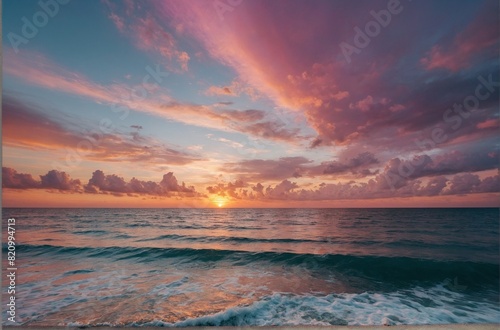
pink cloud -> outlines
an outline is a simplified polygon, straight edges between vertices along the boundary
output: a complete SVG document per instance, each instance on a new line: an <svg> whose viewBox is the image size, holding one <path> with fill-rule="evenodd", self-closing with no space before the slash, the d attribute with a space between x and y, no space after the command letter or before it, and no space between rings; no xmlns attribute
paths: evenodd
<svg viewBox="0 0 500 330"><path fill-rule="evenodd" d="M255 182L265 180L279 180L294 177L300 177L307 172L311 165L312 161L304 157L283 157L277 160L267 160L261 159L243 160L238 162L226 163L220 170L226 173L236 174L246 181Z"/></svg>
<svg viewBox="0 0 500 330"><path fill-rule="evenodd" d="M323 174L339 174L347 172L351 172L353 174L359 174L363 176L376 174L376 172L371 172L367 167L375 165L379 163L378 159L371 153L367 152L364 152L350 159L343 161L344 162L336 161L332 162L323 164Z"/></svg>
<svg viewBox="0 0 500 330"><path fill-rule="evenodd" d="M238 96L244 93L251 97L251 98L255 100L259 97L255 89L241 82L233 80L230 85L224 86L211 86L205 91L205 95L212 96Z"/></svg>
<svg viewBox="0 0 500 330"><path fill-rule="evenodd" d="M485 51L489 49L493 56L498 57L498 45L499 39L498 28L498 16L494 8L490 8L490 4L484 6L475 19L461 33L457 34L450 45L446 46L439 44L433 46L426 56L420 60L421 64L428 70L443 68L455 72L471 66L472 62Z"/></svg>
<svg viewBox="0 0 500 330"><path fill-rule="evenodd" d="M180 49L175 38L171 33L167 31L166 27L159 23L157 19L150 14L145 15L141 17L142 13L138 4L128 1L125 5L125 10L123 10L123 15L118 14L118 7L109 2L106 2L111 13L109 17L120 32L133 38L134 42L139 49L158 54L168 61L165 62L167 68L172 71L178 71L175 67L171 65L172 60L176 60L180 67L182 72L188 71L188 66L190 57L187 52Z"/></svg>
<svg viewBox="0 0 500 330"><path fill-rule="evenodd" d="M266 188L266 197L270 199L287 199L293 196L293 190L299 187L297 184L288 180L283 180L282 182L273 187L270 187Z"/></svg>
<svg viewBox="0 0 500 330"><path fill-rule="evenodd" d="M278 31L275 22L261 9L261 4L253 3L244 4L245 8L228 16L223 25L209 14L214 11L209 3L177 2L167 2L161 4L162 9L172 18L179 19L189 32L193 34L203 43L210 54L225 64L229 65L239 73L239 78L273 99L279 104L294 109L303 109L334 105L338 102L349 98L349 92L339 87L336 79L332 79L334 73L326 72L332 68L319 63L313 65L312 73L307 61L297 62L298 57L289 56L297 51L296 45L285 43L283 38L275 38L284 31ZM211 94L233 95L237 94L237 90L228 86L216 88L210 88L207 92ZM262 125L256 125L248 132L258 132L265 135ZM261 37L257 40L251 36L255 29L262 30ZM259 24L250 26L252 19L255 15L259 15ZM277 62L270 54L284 54ZM314 125L316 115L312 115L308 117ZM307 31L311 32L311 27L304 27ZM324 127L331 132L331 128ZM273 60L273 64L267 63ZM282 79L287 76L287 80ZM283 26L287 27L286 22Z"/></svg>
<svg viewBox="0 0 500 330"><path fill-rule="evenodd" d="M109 17L113 22L117 28L120 32L124 32L125 30L125 24L122 18L115 14L116 13L111 13L109 16Z"/></svg>
<svg viewBox="0 0 500 330"><path fill-rule="evenodd" d="M437 45L434 45L427 55L427 56L421 59L421 63L424 65L427 70L430 70L438 68L445 68L451 71L455 72L467 65L466 59L468 59L468 55L463 53L459 54L449 53L444 51L441 46Z"/></svg>
<svg viewBox="0 0 500 330"><path fill-rule="evenodd" d="M405 109L405 106L404 106L400 104L394 104L396 105L392 105L389 109L390 111L395 112L400 111Z"/></svg>
<svg viewBox="0 0 500 330"><path fill-rule="evenodd" d="M457 151L431 157L427 155L417 155L410 159L393 158L383 164L371 153L362 153L354 157L316 165L307 159L300 157L282 158L278 160L249 160L227 164L220 170L239 177L240 187L233 186L230 195L227 191L228 187L222 184L215 190L208 190L213 193L251 199L311 200L362 199L423 196L454 195L500 192L498 175L481 179L477 173L495 169L498 165L496 153L482 151L476 154L466 154ZM308 178L330 179L318 185L310 181L303 186L290 180ZM279 184L266 186L266 181L275 182L281 180ZM360 180L347 180L349 176ZM345 178L342 182L334 182L340 178ZM373 166L376 170L370 170ZM309 187L315 185L314 189Z"/></svg>
<svg viewBox="0 0 500 330"><path fill-rule="evenodd" d="M351 104L350 106L351 110L353 108L357 108L362 111L365 112L369 111L371 107L376 103L371 95L369 95L364 99L359 101L354 104Z"/></svg>
<svg viewBox="0 0 500 330"><path fill-rule="evenodd" d="M11 168L6 167L2 167L2 187L6 188L21 189L25 189L38 188L42 185L33 178L31 174L27 174L19 173L15 170Z"/></svg>
<svg viewBox="0 0 500 330"><path fill-rule="evenodd" d="M58 170L51 170L46 174L40 176L41 182L41 188L54 189L62 190L67 191L79 191L81 184L80 180L76 179L76 180L70 178L70 176L64 172L56 171Z"/></svg>
<svg viewBox="0 0 500 330"><path fill-rule="evenodd" d="M136 23L130 27L135 36L135 41L139 48L150 51L153 51L170 60L173 58L177 59L181 67L184 71L188 70L189 55L184 51L180 51L177 47L176 42L173 35L163 29L160 25L153 17L149 16L149 17L137 19Z"/></svg>
<svg viewBox="0 0 500 330"><path fill-rule="evenodd" d="M31 174L18 173L14 168L2 167L2 188L23 189L43 189L64 191L77 192L81 192L81 184L80 180L71 179L69 175L64 172L53 170L44 175L40 175L40 181L35 180Z"/></svg>
<svg viewBox="0 0 500 330"><path fill-rule="evenodd" d="M11 50L7 49L3 54L4 74L24 80L31 84L41 86L45 88L82 96L93 100L114 103L115 99L127 94L118 92L124 92L125 89L114 86L117 93L113 93L112 89L92 82L81 74L73 72L57 66L42 55L38 53L30 53L25 51L20 55L16 54Z"/></svg>
<svg viewBox="0 0 500 330"><path fill-rule="evenodd" d="M478 175L466 173L456 175L449 178L442 176L433 178L427 183L417 180L412 180L394 190L387 183L383 176L379 176L366 182L353 182L322 183L312 188L304 188L295 182L284 180L275 185L265 186L259 183L247 189L248 185L243 183L239 189L235 188L228 189L225 185L220 185L214 190L211 186L208 193L215 193L222 196L230 196L238 199L259 200L290 200L294 201L329 200L385 199L390 198L408 198L413 197L463 195L486 193L500 193L500 179L499 175L487 177L481 180Z"/></svg>
<svg viewBox="0 0 500 330"><path fill-rule="evenodd" d="M332 97L334 100L338 100L338 101L346 98L349 97L350 93L347 91L338 91L338 92L332 95Z"/></svg>
<svg viewBox="0 0 500 330"><path fill-rule="evenodd" d="M205 94L209 95L213 95L232 96L236 96L237 94L232 90L228 87L211 86L206 90Z"/></svg>
<svg viewBox="0 0 500 330"><path fill-rule="evenodd" d="M426 177L430 178L443 175L458 175L470 172L479 172L494 169L498 166L497 158L492 156L491 152L487 149L476 152L466 152L454 151L447 153L441 154L431 157L425 154L416 155L410 159L393 158L386 163L384 170L382 174L387 180L390 185L397 188L402 187L415 180ZM493 156L497 156L495 152Z"/></svg>
<svg viewBox="0 0 500 330"><path fill-rule="evenodd" d="M454 176L452 180L450 180L450 187L444 193L452 195L461 194L465 194L469 193L474 190L474 188L480 185L481 181L477 175L466 173L467 174L462 174Z"/></svg>
<svg viewBox="0 0 500 330"><path fill-rule="evenodd" d="M172 172L165 174L160 182L144 181L134 178L127 182L121 177L115 174L105 175L103 171L97 170L94 172L86 185L82 185L81 181L77 179L72 179L67 173L56 170L51 170L44 175L40 175L40 180L38 181L33 178L31 174L18 173L14 168L2 167L2 187L12 189L45 189L51 191L74 193L101 194L111 194L117 196L132 196L136 197L146 195L152 196L173 197L203 197L204 195L197 192L193 186L187 186L183 181L180 185Z"/></svg>
<svg viewBox="0 0 500 330"><path fill-rule="evenodd" d="M499 120L497 119L491 119L484 121L477 124L476 127L479 129L496 128L500 127L499 126Z"/></svg>
<svg viewBox="0 0 500 330"><path fill-rule="evenodd" d="M234 182L230 182L226 184L222 183L215 185L209 186L205 189L211 194L215 194L221 196L229 196L235 199L240 199L247 196L246 190L242 190L240 189L248 186L241 180L235 180ZM240 190L237 192L238 188Z"/></svg>
<svg viewBox="0 0 500 330"><path fill-rule="evenodd" d="M452 175L469 172L478 172L495 169L497 165L497 153L484 149L469 153L470 152L453 151L446 153L431 156L424 154L415 155L410 159L392 158L383 162L376 157L373 153L367 152L352 155L344 154L338 160L323 162L316 164L311 160L304 157L284 157L277 159L259 159L243 160L236 162L225 163L219 170L225 173L233 175L244 181L253 183L298 178L351 179L361 179L372 178L384 182L397 188L403 187L413 180L424 178L430 179L442 175Z"/></svg>
<svg viewBox="0 0 500 330"><path fill-rule="evenodd" d="M106 175L100 170L96 170L92 175L92 177L84 187L86 192L90 193L107 194L113 194L118 196L129 195L147 195L170 196L197 197L203 196L195 192L195 187L187 187L183 181L182 184L178 184L176 177L170 172L164 175L162 180L158 183L151 181L144 181L133 178L128 182L127 182L121 177L114 174Z"/></svg>
<svg viewBox="0 0 500 330"><path fill-rule="evenodd" d="M412 9L413 16L404 11L405 19L395 17L390 27L374 39L354 63L348 65L337 48L340 43L353 38L352 23L368 18L372 5L318 1L313 7L299 1L293 7L279 1L273 6L264 1L242 2L236 10L225 13L223 22L209 1L165 1L154 4L173 25L181 24L186 35L192 36L202 44L210 56L236 71L240 79L273 100L277 106L304 113L308 123L318 136L311 143L312 147L335 145L351 145L355 143L377 147L387 142L387 136L398 136L393 143L412 145L415 137L423 129L417 125L431 125L442 121L442 112L456 100L449 95L446 99L450 104L443 104L445 99L434 96L439 86L441 95L457 83L461 90L453 89L454 93L463 97L472 83L459 76L448 78L433 75L422 70L415 60L415 49L430 49L429 38L415 36L414 30L426 35L436 30L438 24L430 24L423 27L416 14L423 16L436 9L436 16L443 14L438 6L419 4ZM471 46L466 42L489 25L479 24L486 14L488 23L494 11L489 14L483 11L467 30L457 37L464 46L462 53L469 54ZM486 35L482 34L479 48L471 56L485 57L493 39L498 38L498 32L490 27ZM455 24L451 30L456 35ZM465 130L459 134L471 134Z"/></svg>
<svg viewBox="0 0 500 330"><path fill-rule="evenodd" d="M300 14L290 6L280 7L284 12L274 13L274 7L265 6L260 2L245 3L236 11L226 15L222 24L209 2L164 2L157 4L174 23L183 24L187 32L195 36L205 47L210 55L237 71L240 78L272 99L280 106L299 111L305 111L307 119L314 129L324 136L323 143L328 143L332 140L341 141L352 135L359 125L353 126L347 121L356 116L355 111L345 111L353 97L360 98L350 92L350 85L359 86L359 77L350 78L348 71L344 64L335 62L325 56L325 51L330 50L335 46L335 40L330 44L316 42L323 37L330 36L330 31L336 30L337 26L312 26L307 18L317 14L318 19L333 13L323 8L329 6L327 2L322 2L315 6L300 6ZM369 70L362 73L367 77L365 85L368 85L378 77L376 65ZM382 100L382 96L372 95L373 99ZM220 94L230 92L227 90L217 89ZM279 60L268 54L279 54ZM294 37L288 38L280 37L289 34ZM385 115L381 111L379 116ZM343 117L347 117L344 123Z"/></svg>

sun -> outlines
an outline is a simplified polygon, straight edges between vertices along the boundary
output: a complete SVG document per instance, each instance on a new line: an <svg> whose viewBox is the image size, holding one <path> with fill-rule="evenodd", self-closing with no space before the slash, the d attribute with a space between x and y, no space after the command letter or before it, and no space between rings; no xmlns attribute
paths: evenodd
<svg viewBox="0 0 500 330"><path fill-rule="evenodd" d="M218 208L220 208L224 207L227 202L227 198L226 197L218 196L212 200L215 205L217 205Z"/></svg>

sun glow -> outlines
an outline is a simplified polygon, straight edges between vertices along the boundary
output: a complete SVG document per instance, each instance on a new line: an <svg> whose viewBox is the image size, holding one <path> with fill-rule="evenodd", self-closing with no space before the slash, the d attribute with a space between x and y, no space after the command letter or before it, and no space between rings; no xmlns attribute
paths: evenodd
<svg viewBox="0 0 500 330"><path fill-rule="evenodd" d="M225 206L228 201L227 198L220 196L218 196L214 198L213 197L212 201L217 207L221 208Z"/></svg>

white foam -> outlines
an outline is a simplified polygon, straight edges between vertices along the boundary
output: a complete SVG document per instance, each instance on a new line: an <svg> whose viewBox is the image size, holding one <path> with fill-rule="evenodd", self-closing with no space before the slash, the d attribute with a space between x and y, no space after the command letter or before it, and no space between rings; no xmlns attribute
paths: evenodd
<svg viewBox="0 0 500 330"><path fill-rule="evenodd" d="M136 326L200 326L209 325L222 326L226 325L235 326L308 325L334 325L338 324L355 325L439 324L460 323L500 323L500 308L496 302L478 299L472 301L470 295L452 290L445 283L429 288L415 287L411 289L385 293L349 293L322 295L274 294L263 297L251 305L232 308L218 313L184 320L174 323L168 323L152 318L150 322L129 325ZM206 299L204 285L213 285L215 281L212 277L208 283L201 283L182 272L176 273L172 271L169 279L157 284L144 293L137 290L134 282L124 281L129 277L116 270L95 274L91 277L57 286L51 282L59 278L41 281L19 293L19 319L22 323L34 321L76 303L85 303L87 299L94 297L101 299L119 299L129 295L144 295L158 301L166 300L173 296L189 293L200 293L199 299ZM239 282L236 276L222 281L216 280L218 289L241 297L243 291L249 299L254 293ZM47 287L53 288L49 291L43 289ZM97 324L85 324L93 326Z"/></svg>
<svg viewBox="0 0 500 330"><path fill-rule="evenodd" d="M463 294L447 290L442 284L430 289L416 288L409 290L384 294L372 293L350 294L333 294L325 296L284 295L274 294L254 303L250 306L233 308L216 314L184 320L176 323L167 323L157 320L140 325L153 326L223 326L227 325L234 326L313 325L332 325L336 324L353 325L387 325L410 324L488 323L500 323L500 308L492 302L476 301L471 303Z"/></svg>

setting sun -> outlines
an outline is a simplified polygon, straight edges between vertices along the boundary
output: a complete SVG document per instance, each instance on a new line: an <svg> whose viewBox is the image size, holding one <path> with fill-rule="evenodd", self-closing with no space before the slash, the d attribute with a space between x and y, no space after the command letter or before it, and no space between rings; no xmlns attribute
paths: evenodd
<svg viewBox="0 0 500 330"><path fill-rule="evenodd" d="M221 208L225 206L225 205L228 201L228 199L226 197L218 196L214 198L213 201L214 204L218 206L217 207Z"/></svg>

